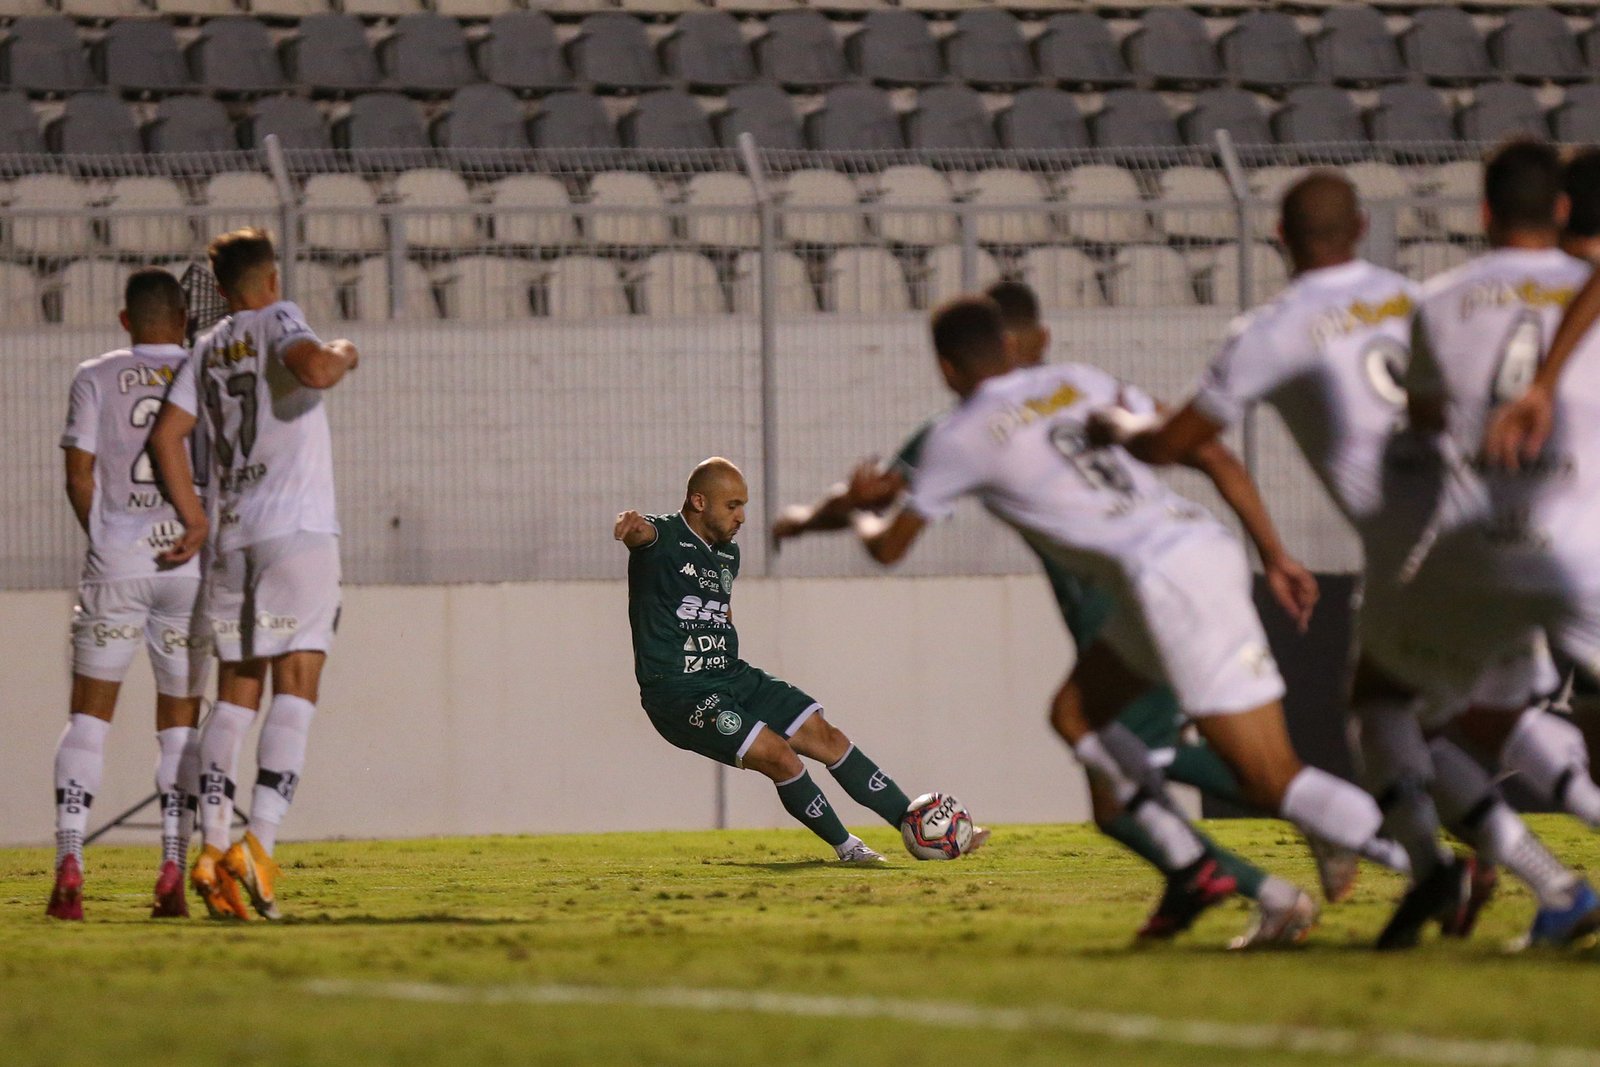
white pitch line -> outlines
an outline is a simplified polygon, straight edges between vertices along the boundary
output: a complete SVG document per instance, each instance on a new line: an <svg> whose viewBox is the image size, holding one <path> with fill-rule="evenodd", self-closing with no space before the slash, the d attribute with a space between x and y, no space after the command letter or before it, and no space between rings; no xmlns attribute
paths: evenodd
<svg viewBox="0 0 1600 1067"><path fill-rule="evenodd" d="M457 986L433 983L312 980L303 987L312 995L466 1005L577 1005L672 1009L705 1012L750 1012L769 1015L837 1019L884 1019L920 1025L1013 1032L1065 1032L1127 1042L1156 1043L1216 1049L1319 1054L1334 1057L1366 1056L1379 1059L1460 1067L1600 1067L1600 1049L1544 1045L1518 1041L1490 1042L1419 1035L1263 1024L1240 1024L1056 1008L1002 1008L969 1003L848 996L811 995L726 989L593 987L554 984L526 986Z"/></svg>

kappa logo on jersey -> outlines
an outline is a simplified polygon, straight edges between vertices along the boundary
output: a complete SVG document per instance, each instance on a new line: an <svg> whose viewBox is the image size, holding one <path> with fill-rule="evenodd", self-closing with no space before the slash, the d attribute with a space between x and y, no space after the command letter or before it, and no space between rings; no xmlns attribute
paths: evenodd
<svg viewBox="0 0 1600 1067"><path fill-rule="evenodd" d="M698 572L693 563L685 563L683 567L680 569L680 573L689 577L694 578L698 578Z"/></svg>
<svg viewBox="0 0 1600 1067"><path fill-rule="evenodd" d="M165 388L171 383L175 375L175 368L171 366L161 366L153 367L141 364L120 371L118 378L119 393L126 394L137 388Z"/></svg>
<svg viewBox="0 0 1600 1067"><path fill-rule="evenodd" d="M731 736L737 733L742 725L742 718L737 712L726 710L717 715L715 719L715 726L718 732L726 736Z"/></svg>
<svg viewBox="0 0 1600 1067"><path fill-rule="evenodd" d="M825 796L819 793L805 808L805 812L808 817L813 819L820 818L828 806Z"/></svg>

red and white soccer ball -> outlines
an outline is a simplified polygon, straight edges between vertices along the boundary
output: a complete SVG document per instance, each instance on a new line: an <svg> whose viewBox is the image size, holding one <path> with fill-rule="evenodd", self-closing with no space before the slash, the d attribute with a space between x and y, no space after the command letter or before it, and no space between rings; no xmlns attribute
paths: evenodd
<svg viewBox="0 0 1600 1067"><path fill-rule="evenodd" d="M970 847L973 831L972 819L965 806L954 796L934 792L921 795L913 801L900 823L904 844L912 856L921 860L946 860L958 858Z"/></svg>

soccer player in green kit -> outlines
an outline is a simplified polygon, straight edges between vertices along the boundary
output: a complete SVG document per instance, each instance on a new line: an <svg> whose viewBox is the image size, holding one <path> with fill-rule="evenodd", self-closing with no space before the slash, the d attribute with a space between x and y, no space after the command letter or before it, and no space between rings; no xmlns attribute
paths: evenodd
<svg viewBox="0 0 1600 1067"><path fill-rule="evenodd" d="M735 538L744 522L749 490L740 470L727 459L710 458L692 471L680 513L648 516L631 510L618 515L613 536L629 548L629 615L641 702L656 730L673 745L735 767L751 769L772 779L785 810L832 847L844 864L878 864L884 858L846 829L801 762L801 755L823 763L849 795L897 829L911 802L904 792L842 732L825 719L821 704L799 689L741 660L730 597L741 562ZM989 836L975 827L970 852Z"/></svg>

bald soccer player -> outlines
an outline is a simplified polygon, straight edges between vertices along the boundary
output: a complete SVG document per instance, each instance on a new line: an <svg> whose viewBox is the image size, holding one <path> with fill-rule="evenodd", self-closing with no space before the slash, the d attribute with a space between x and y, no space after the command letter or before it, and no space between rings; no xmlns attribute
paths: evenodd
<svg viewBox="0 0 1600 1067"><path fill-rule="evenodd" d="M613 533L629 550L629 615L641 703L655 729L671 744L733 767L751 769L772 779L785 810L830 846L844 864L879 864L884 858L846 829L801 762L802 755L822 763L851 797L897 829L910 804L907 794L843 733L824 718L822 705L803 691L741 660L730 599L741 562L735 539L744 522L750 492L741 471L729 460L713 457L698 465L690 475L682 508L677 514L645 515L633 510L618 514ZM988 831L975 829L969 852L982 844Z"/></svg>

